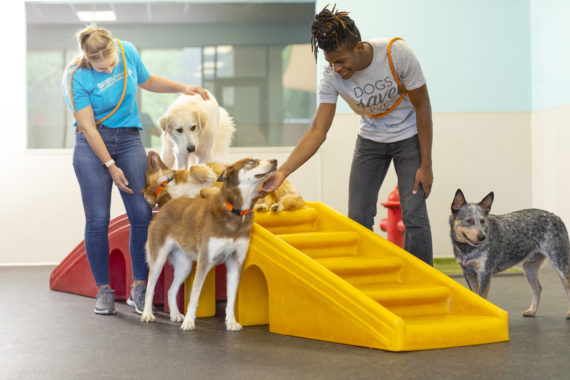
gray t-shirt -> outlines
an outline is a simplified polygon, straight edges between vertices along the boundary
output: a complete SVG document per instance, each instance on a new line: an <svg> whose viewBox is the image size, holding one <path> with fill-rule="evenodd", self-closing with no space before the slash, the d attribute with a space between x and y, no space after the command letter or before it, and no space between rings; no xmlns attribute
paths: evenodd
<svg viewBox="0 0 570 380"><path fill-rule="evenodd" d="M390 113L379 118L371 118L366 116L380 114L389 109L400 98L400 91L390 69L387 53L387 49L390 39L377 39L369 41L373 48L373 59L370 65L363 70L355 72L349 80L343 80L329 64L324 68L318 91L318 103L336 103L339 94L357 114L361 115L359 135L367 139L384 143L400 141L411 137L417 134L416 117L415 110L407 94L397 107ZM392 45L391 54L395 70L401 83L406 90L413 90L423 86L426 82L418 61L413 52L406 42L402 40L397 40Z"/></svg>

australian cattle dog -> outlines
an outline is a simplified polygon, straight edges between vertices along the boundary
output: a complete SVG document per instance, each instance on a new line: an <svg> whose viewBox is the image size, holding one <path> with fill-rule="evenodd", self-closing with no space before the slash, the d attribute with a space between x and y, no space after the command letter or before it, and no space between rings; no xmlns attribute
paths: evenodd
<svg viewBox="0 0 570 380"><path fill-rule="evenodd" d="M570 277L569 253L570 245L567 231L563 222L559 217L549 212L537 209L526 209L502 215L489 214L494 197L493 192L489 193L480 203L467 203L462 191L458 189L452 202L450 219L451 237L455 258L463 270L465 278L471 290L487 299L491 276L520 263L533 292L532 303L522 314L527 317L535 317L540 300L541 288L538 277L539 269L545 258L549 260L561 279L568 297L569 309L565 317L570 320L570 291L569 287Z"/></svg>

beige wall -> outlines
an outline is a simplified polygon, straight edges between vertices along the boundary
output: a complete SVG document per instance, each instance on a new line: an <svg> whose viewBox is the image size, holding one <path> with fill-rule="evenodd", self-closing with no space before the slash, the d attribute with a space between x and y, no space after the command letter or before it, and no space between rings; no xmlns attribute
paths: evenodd
<svg viewBox="0 0 570 380"><path fill-rule="evenodd" d="M432 230L434 257L449 257L453 255L450 242L448 221L452 199L457 189L461 188L469 201L480 201L490 190L495 192L494 213L503 213L531 206L530 112L518 113L437 113L433 115L434 127L433 159L434 183L431 196L428 200L428 209ZM345 214L347 213L347 186L354 142L357 134L358 116L350 114L341 114L336 116L324 146L321 150L323 192L322 201ZM392 164L379 195L379 203L385 201L398 182ZM386 236L378 227L380 219L386 216L385 208L379 206L374 228L379 234Z"/></svg>
<svg viewBox="0 0 570 380"><path fill-rule="evenodd" d="M532 192L533 196L532 202L535 207L545 209L558 214L564 221L566 226L570 226L570 202L567 194L570 187L570 181L568 165L570 161L570 105L532 112L532 171L533 185Z"/></svg>
<svg viewBox="0 0 570 380"><path fill-rule="evenodd" d="M448 227L449 206L456 189L461 187L469 200L478 201L490 191L495 191L494 212L502 213L517 209L531 207L530 113L456 113L458 114L434 114L434 149L433 153L435 184L427 205L431 220L435 257L452 256ZM70 150L50 151L29 151L13 148L11 153L0 152L2 161L10 163L10 171L15 179L14 185L0 187L0 196L7 201L3 208L2 232L3 244L0 250L0 264L58 263L83 237L83 215L79 191L73 171ZM357 132L358 119L354 114L338 114L327 139L320 152L290 177L307 200L322 201L345 215L347 211L347 184L354 142ZM288 155L291 148L275 148L255 149L233 148L227 161L232 161L245 156L276 158L282 162ZM384 201L397 182L392 166L378 199ZM120 215L123 211L121 200L115 189L112 207L112 216ZM379 220L387 214L380 206L375 226L377 231ZM18 130L25 130L24 122L20 121ZM21 133L14 133L16 140L22 137Z"/></svg>

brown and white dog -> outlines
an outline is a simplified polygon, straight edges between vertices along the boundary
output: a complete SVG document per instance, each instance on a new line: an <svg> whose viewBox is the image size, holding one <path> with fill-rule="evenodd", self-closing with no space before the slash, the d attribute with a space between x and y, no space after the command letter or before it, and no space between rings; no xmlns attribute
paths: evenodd
<svg viewBox="0 0 570 380"><path fill-rule="evenodd" d="M164 205L168 200L181 197L192 197L199 194L206 198L218 191L214 186L220 187L215 182L226 166L216 162L200 165L193 165L187 170L182 169L174 170L168 168L156 152L149 151L148 156L148 168L146 174L146 186L143 190L144 198L151 207ZM304 201L301 195L292 183L286 179L275 191L268 194L254 205L254 212L265 212L269 211L273 213L298 210L304 206Z"/></svg>
<svg viewBox="0 0 570 380"><path fill-rule="evenodd" d="M242 265L248 251L253 220L253 199L257 192L258 187L276 171L277 160L262 160L246 158L226 167L220 178L223 183L219 191L206 199L200 197L172 199L163 206L150 224L146 249L147 261L149 265L149 276L143 313L141 318L142 322L153 322L156 318L152 312L152 303L156 283L167 259L174 266L174 278L168 293L168 304L170 308L170 320L182 323L181 330L195 330L195 319L199 296L206 276L213 266L224 262L227 268L227 289L226 326L227 330L236 331L241 330L241 326L235 319L234 307ZM196 271L188 306L186 317L178 311L176 299L178 289L187 277L191 269L193 261L197 262Z"/></svg>
<svg viewBox="0 0 570 380"><path fill-rule="evenodd" d="M161 158L170 169L186 169L192 165L224 160L227 154L235 128L233 120L226 110L220 106L212 94L208 92L210 100L203 100L200 95L180 95L170 106L166 112L158 121L162 131L162 139Z"/></svg>
<svg viewBox="0 0 570 380"><path fill-rule="evenodd" d="M183 197L193 197L200 194L200 192L203 188L215 186L214 185L225 166L219 163L213 163L197 165L192 165L188 170L184 169L169 169L164 163L156 152L150 151L147 158L146 186L143 190L144 197L150 207L161 206L171 199Z"/></svg>

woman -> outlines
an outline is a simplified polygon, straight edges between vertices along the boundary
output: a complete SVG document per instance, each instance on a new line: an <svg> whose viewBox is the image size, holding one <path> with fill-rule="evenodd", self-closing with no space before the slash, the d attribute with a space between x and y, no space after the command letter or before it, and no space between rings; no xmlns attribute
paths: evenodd
<svg viewBox="0 0 570 380"><path fill-rule="evenodd" d="M139 118L136 98L137 86L149 91L161 93L173 93L180 92L190 95L199 94L205 99L209 98L205 90L197 86L189 86L149 74L133 44L126 41L113 40L107 30L88 27L78 33L77 38L81 54L68 65L63 76L63 90L65 99L75 118L76 142L73 158L73 166L80 186L86 221L85 232L85 243L88 260L98 289L94 313L105 315L116 314L113 291L110 286L108 228L110 217L111 190L113 182L119 189L130 224L130 251L133 274L133 283L128 302L139 313L143 312L148 272L144 249L151 212L140 191L145 187L146 155L139 132L143 128Z"/></svg>
<svg viewBox="0 0 570 380"><path fill-rule="evenodd" d="M377 39L363 42L359 31L347 12L330 10L325 7L315 18L311 25L313 49L316 58L318 50L322 50L329 65L324 68L318 91L318 108L311 127L302 138L287 160L265 184L259 192L263 195L276 189L283 180L311 157L325 140L335 114L337 97L341 96L356 114L361 115L360 126L353 157L349 185L349 217L372 230L379 190L392 159L396 170L404 224L406 228L404 249L431 265L433 261L431 234L425 199L429 196L433 181L431 150L432 146L432 122L430 101L425 80L418 61L409 46L402 39Z"/></svg>

